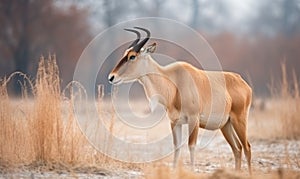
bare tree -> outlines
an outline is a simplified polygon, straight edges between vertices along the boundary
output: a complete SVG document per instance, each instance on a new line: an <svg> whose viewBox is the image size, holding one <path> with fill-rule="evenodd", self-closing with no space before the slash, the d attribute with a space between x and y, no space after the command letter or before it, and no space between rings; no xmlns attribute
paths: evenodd
<svg viewBox="0 0 300 179"><path fill-rule="evenodd" d="M285 35L285 36L289 36L294 34L300 31L300 23L299 25L300 17L300 0L266 0L259 3L258 11L258 15L253 19L252 26L253 32L258 33L271 34L281 33Z"/></svg>
<svg viewBox="0 0 300 179"><path fill-rule="evenodd" d="M198 28L199 16L199 4L198 0L192 0L192 4L191 6L192 12L191 21L190 23L191 27L196 28Z"/></svg>
<svg viewBox="0 0 300 179"><path fill-rule="evenodd" d="M35 0L2 0L0 3L0 22L1 26L0 33L0 60L4 64L8 64L9 61L11 66L7 66L8 70L3 73L10 73L13 71L21 71L28 74L33 74L33 70L40 55L51 52L56 53L62 64L73 63L75 64L74 59L76 60L89 39L88 25L86 19L86 11L77 9L75 6L63 10L56 6L52 0L45 1ZM67 65L71 67L75 65Z"/></svg>
<svg viewBox="0 0 300 179"><path fill-rule="evenodd" d="M227 26L228 19L230 19L230 15L229 10L226 3L222 1L210 0L201 0L203 1L195 0L191 0L190 8L191 10L190 24L193 28L200 29L211 32L211 31L224 30ZM208 11L213 12L214 12L214 14L208 13Z"/></svg>

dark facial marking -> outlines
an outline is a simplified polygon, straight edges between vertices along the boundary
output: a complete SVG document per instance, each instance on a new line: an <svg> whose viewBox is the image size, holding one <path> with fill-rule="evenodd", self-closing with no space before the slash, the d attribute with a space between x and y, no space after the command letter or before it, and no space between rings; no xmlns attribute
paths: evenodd
<svg viewBox="0 0 300 179"><path fill-rule="evenodd" d="M128 60L128 59L127 55L122 58L114 69L113 72L115 72L119 70L123 64L125 64Z"/></svg>
<svg viewBox="0 0 300 179"><path fill-rule="evenodd" d="M132 61L136 59L136 58L138 54L132 50L131 50L129 51L128 51L126 55L122 58L114 69L113 72L114 72L118 71L121 67L123 65L127 62L129 61L127 60L132 60ZM135 58L133 58L134 56Z"/></svg>

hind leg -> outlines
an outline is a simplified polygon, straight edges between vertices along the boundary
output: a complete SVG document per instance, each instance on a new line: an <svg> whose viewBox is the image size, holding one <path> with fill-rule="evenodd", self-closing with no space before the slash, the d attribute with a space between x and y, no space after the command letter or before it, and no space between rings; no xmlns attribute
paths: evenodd
<svg viewBox="0 0 300 179"><path fill-rule="evenodd" d="M229 119L223 128L221 128L222 133L226 140L229 144L231 148L235 158L235 168L236 170L240 170L241 168L241 157L242 147L238 138L236 135L231 123Z"/></svg>
<svg viewBox="0 0 300 179"><path fill-rule="evenodd" d="M243 114L237 115L231 115L233 116L230 120L235 131L243 147L245 156L247 161L249 173L251 174L252 173L251 164L251 146L247 138L247 119L248 115L244 113Z"/></svg>

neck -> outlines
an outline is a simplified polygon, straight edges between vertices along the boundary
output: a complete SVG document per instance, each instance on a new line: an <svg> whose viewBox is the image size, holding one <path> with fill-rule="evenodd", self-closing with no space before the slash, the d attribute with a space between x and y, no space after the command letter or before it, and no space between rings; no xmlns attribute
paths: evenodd
<svg viewBox="0 0 300 179"><path fill-rule="evenodd" d="M146 55L145 66L146 66L145 73L146 75L151 74L159 74L163 73L163 67L158 64L149 54L147 57Z"/></svg>
<svg viewBox="0 0 300 179"><path fill-rule="evenodd" d="M149 56L147 60L147 69L145 75L139 78L139 82L142 84L148 100L149 100L151 109L155 107L154 105L158 102L165 106L167 106L175 94L176 90L176 87L174 93L174 86L172 82L167 78L168 76L164 68L161 66Z"/></svg>
<svg viewBox="0 0 300 179"><path fill-rule="evenodd" d="M164 76L163 67L161 67L155 60L154 61L150 55L149 55L145 61L146 65L145 63L146 69L144 70L144 74L139 78L139 82L143 85L145 92L148 98L150 98L154 95L158 95L156 94L155 94L157 86L160 84L162 76Z"/></svg>

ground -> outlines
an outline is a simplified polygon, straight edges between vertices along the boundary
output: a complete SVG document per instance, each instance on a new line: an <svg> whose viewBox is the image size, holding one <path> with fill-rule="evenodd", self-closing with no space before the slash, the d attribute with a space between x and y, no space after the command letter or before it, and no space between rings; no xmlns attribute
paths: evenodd
<svg viewBox="0 0 300 179"><path fill-rule="evenodd" d="M234 172L234 160L232 152L228 144L225 140L220 131L208 131L201 129L199 133L196 151L194 173L189 166L189 156L187 144L183 144L179 167L183 174L171 168L173 155L172 154L158 161L143 164L139 164L126 167L118 167L121 165L110 164L98 166L94 164L74 165L73 167L69 167L62 164L55 164L52 166L42 166L45 164L32 164L19 167L12 169L6 168L4 164L0 169L0 178L145 178L171 178L174 176L186 176L183 178L196 178L200 176L205 178L221 176L231 178L235 176L238 178L249 178L246 162L244 156L243 157L241 174ZM275 172L276 176L288 171L293 171L293 175L287 174L288 177L300 177L300 140L292 139L286 139L281 137L281 125L280 120L276 119L273 110L266 110L252 109L250 114L248 130L249 140L252 146L252 156L253 178L263 178L266 176L272 177ZM115 136L131 142L141 142L145 141L152 142L158 139L162 136L166 136L170 132L168 119L164 118L157 126L145 133L145 130L133 130L129 127L124 127L124 123L117 120L117 117L111 117L116 114L110 114L106 111L104 123L111 131ZM143 151L138 151L126 150L126 155L130 155L140 153L146 153ZM102 110L112 110L109 106ZM143 113L145 109L142 109L136 113ZM170 139L168 145L173 144ZM119 150L125 150L121 146ZM155 147L162 148L162 146L153 146ZM187 132L185 127L183 132Z"/></svg>

